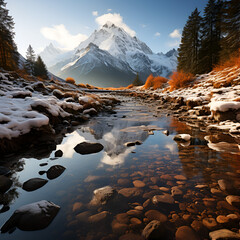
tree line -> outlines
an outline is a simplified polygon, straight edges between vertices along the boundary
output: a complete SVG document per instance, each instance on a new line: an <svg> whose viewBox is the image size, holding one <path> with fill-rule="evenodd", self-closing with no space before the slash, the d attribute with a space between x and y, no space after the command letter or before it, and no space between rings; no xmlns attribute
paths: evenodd
<svg viewBox="0 0 240 240"><path fill-rule="evenodd" d="M17 70L19 67L19 60L20 56L18 52L17 47L14 41L14 36L15 34L13 30L14 24L13 18L9 15L9 11L6 7L6 3L5 0L0 0L0 68L7 70ZM24 68L29 75L39 76L44 78L48 78L48 74L47 69L45 65L40 56L36 57L31 45L29 45L26 56L26 60L24 63Z"/></svg>
<svg viewBox="0 0 240 240"><path fill-rule="evenodd" d="M209 0L204 9L203 15L202 17L197 8L190 15L183 29L181 41L178 51L179 53L177 70L194 74L200 74L210 72L214 66L227 60L236 53L237 55L240 48L240 0Z"/></svg>

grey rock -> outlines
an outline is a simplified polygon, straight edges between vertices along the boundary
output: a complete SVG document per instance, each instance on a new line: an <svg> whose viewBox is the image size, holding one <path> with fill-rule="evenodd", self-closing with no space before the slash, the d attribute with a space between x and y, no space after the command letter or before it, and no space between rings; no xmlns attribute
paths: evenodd
<svg viewBox="0 0 240 240"><path fill-rule="evenodd" d="M4 233L9 232L16 227L24 231L30 231L44 229L50 224L57 214L60 208L60 207L51 202L44 200L26 205L25 205L16 210L6 223L1 227L1 232Z"/></svg>

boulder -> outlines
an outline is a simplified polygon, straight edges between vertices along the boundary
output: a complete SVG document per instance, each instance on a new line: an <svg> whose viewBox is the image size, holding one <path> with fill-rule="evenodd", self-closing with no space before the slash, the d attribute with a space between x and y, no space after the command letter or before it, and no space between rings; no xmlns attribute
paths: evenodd
<svg viewBox="0 0 240 240"><path fill-rule="evenodd" d="M104 148L102 144L98 143L83 142L79 144L74 147L74 150L78 153L83 155L85 154L89 154L96 153L102 151L103 147Z"/></svg>
<svg viewBox="0 0 240 240"><path fill-rule="evenodd" d="M26 205L25 205L16 210L6 223L2 226L1 230L2 234L10 231L16 227L24 231L31 231L43 229L47 227L50 224L57 214L60 208L60 207L49 201L44 200Z"/></svg>

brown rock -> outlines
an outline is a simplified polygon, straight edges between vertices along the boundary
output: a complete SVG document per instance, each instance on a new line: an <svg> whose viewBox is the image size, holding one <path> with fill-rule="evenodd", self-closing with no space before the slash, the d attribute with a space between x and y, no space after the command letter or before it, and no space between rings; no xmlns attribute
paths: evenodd
<svg viewBox="0 0 240 240"><path fill-rule="evenodd" d="M139 180L137 180L133 181L133 183L134 187L139 188L145 187L146 184L143 182Z"/></svg>
<svg viewBox="0 0 240 240"><path fill-rule="evenodd" d="M132 209L134 210L131 210L127 211L127 213L129 216L133 216L140 217L142 215L142 211L136 210Z"/></svg>
<svg viewBox="0 0 240 240"><path fill-rule="evenodd" d="M178 228L175 234L175 236L176 240L200 240L200 238L194 230L188 226L182 226Z"/></svg>
<svg viewBox="0 0 240 240"><path fill-rule="evenodd" d="M150 210L146 212L145 215L150 221L155 220L157 220L162 223L162 222L166 222L167 220L167 216L164 214L156 210Z"/></svg>
<svg viewBox="0 0 240 240"><path fill-rule="evenodd" d="M223 224L229 222L229 218L223 215L219 215L216 219L218 223L219 223Z"/></svg>
<svg viewBox="0 0 240 240"><path fill-rule="evenodd" d="M217 227L217 223L215 219L213 218L204 218L202 221L203 225L209 229L213 229Z"/></svg>
<svg viewBox="0 0 240 240"><path fill-rule="evenodd" d="M174 201L173 197L169 194L165 194L163 195L155 195L152 199L153 204L165 203L169 204L173 204L174 202Z"/></svg>
<svg viewBox="0 0 240 240"><path fill-rule="evenodd" d="M146 240L150 240L165 239L166 232L164 227L162 226L161 222L160 222L156 220L149 222L148 224L144 229L142 233L142 235Z"/></svg>
<svg viewBox="0 0 240 240"><path fill-rule="evenodd" d="M226 200L229 204L237 207L240 206L240 196L230 195L229 194L226 198Z"/></svg>
<svg viewBox="0 0 240 240"><path fill-rule="evenodd" d="M202 222L198 221L199 220L194 220L191 225L192 228L197 232L201 232L203 227L203 226Z"/></svg>
<svg viewBox="0 0 240 240"><path fill-rule="evenodd" d="M106 211L102 211L104 212L101 212L97 214L93 215L89 217L88 216L88 221L91 223L97 223L106 219L109 214L110 213Z"/></svg>
<svg viewBox="0 0 240 240"><path fill-rule="evenodd" d="M149 199L147 199L143 204L143 208L145 208L150 204L151 200Z"/></svg>
<svg viewBox="0 0 240 240"><path fill-rule="evenodd" d="M141 220L140 220L137 218L131 218L130 221L132 224L137 225L141 225L142 224Z"/></svg>
<svg viewBox="0 0 240 240"><path fill-rule="evenodd" d="M72 210L73 212L77 212L78 211L83 207L83 203L79 202L75 202L73 205Z"/></svg>
<svg viewBox="0 0 240 240"><path fill-rule="evenodd" d="M131 183L129 179L118 179L118 182L117 182L119 185L124 186L130 185L130 183Z"/></svg>
<svg viewBox="0 0 240 240"><path fill-rule="evenodd" d="M178 186L175 186L171 188L171 192L172 196L182 195L183 194L182 190L180 190Z"/></svg>
<svg viewBox="0 0 240 240"><path fill-rule="evenodd" d="M121 235L125 233L128 227L128 225L121 223L117 222L119 221L113 220L112 225L111 223L113 233Z"/></svg>
<svg viewBox="0 0 240 240"><path fill-rule="evenodd" d="M177 175L173 177L177 180L184 181L188 179L184 176L182 175L181 175Z"/></svg>
<svg viewBox="0 0 240 240"><path fill-rule="evenodd" d="M132 197L136 197L142 195L143 191L141 189L137 188L124 188L120 190L119 193L120 194L128 198Z"/></svg>
<svg viewBox="0 0 240 240"><path fill-rule="evenodd" d="M165 174L166 175L162 175L160 178L164 180L171 180L169 181L173 180L173 177L171 175Z"/></svg>
<svg viewBox="0 0 240 240"><path fill-rule="evenodd" d="M224 191L232 191L233 190L233 186L231 182L227 180L223 179L219 180L218 179L218 184L221 190Z"/></svg>
<svg viewBox="0 0 240 240"><path fill-rule="evenodd" d="M115 216L117 221L120 223L127 224L129 223L129 215L126 213L121 213L119 214L118 214Z"/></svg>

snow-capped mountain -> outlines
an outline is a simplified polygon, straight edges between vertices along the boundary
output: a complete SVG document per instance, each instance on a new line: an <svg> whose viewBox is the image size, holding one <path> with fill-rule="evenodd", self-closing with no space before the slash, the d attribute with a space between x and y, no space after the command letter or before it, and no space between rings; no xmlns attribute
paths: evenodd
<svg viewBox="0 0 240 240"><path fill-rule="evenodd" d="M66 58L49 68L50 71L59 76L65 78L70 76L75 78L76 82L88 83L93 85L106 87L113 86L126 86L132 83L137 72L142 80L144 82L149 74L167 76L176 68L177 62L177 51L174 49L165 54L154 54L150 48L145 43L140 41L137 37L133 37L126 33L124 29L118 27L112 23L108 22L99 29L94 31L89 38L79 44L70 57Z"/></svg>
<svg viewBox="0 0 240 240"><path fill-rule="evenodd" d="M67 58L70 58L73 53L74 55L74 52L66 51L60 49L55 47L51 42L49 45L45 47L43 51L39 53L39 54L43 60L45 64L49 67Z"/></svg>

